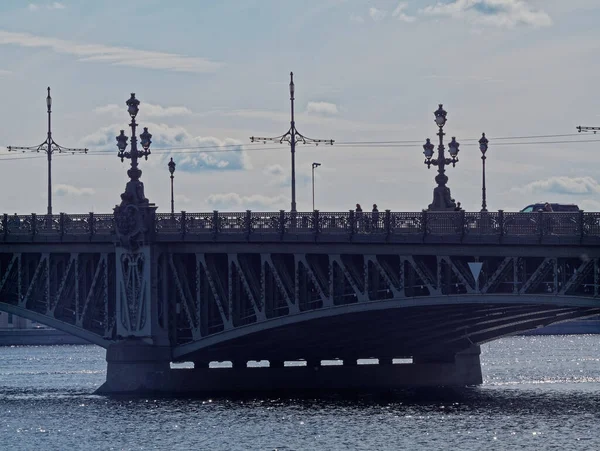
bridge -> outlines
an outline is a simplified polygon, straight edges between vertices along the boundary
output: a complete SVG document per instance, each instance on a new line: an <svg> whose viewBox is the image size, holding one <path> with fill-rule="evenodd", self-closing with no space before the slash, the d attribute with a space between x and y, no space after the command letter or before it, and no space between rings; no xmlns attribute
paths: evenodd
<svg viewBox="0 0 600 451"><path fill-rule="evenodd" d="M146 128L140 136L141 151L137 148L136 123L139 102L133 93L127 102L132 131L130 152L124 131L117 137L118 157L132 159L120 204L110 214L51 214L50 201L47 215L2 215L0 223L0 310L28 318L77 336L107 349L107 378L99 393L212 393L226 391L297 389L391 389L403 386L466 385L482 383L479 345L505 336L567 320L600 315L600 213L578 211L521 213L486 211L484 187L482 212L462 212L451 197L444 166L457 163L459 143L453 138L449 145L451 158L445 158L443 140L446 114L441 105L435 113L440 143L436 159L429 139L424 146L425 164L438 166L433 203L423 212L362 211L334 212L296 212L294 194L291 211L224 213L220 212L163 214L146 198L137 159L150 155L151 135ZM290 140L293 164L296 131L292 120ZM193 368L171 368L172 362L193 362ZM210 362L231 361L231 368L214 368ZM255 360L268 361L269 366L247 366ZM479 142L484 155L488 142L484 135ZM377 364L358 364L360 359L370 359ZM334 359L339 365L323 365Z"/></svg>
<svg viewBox="0 0 600 451"><path fill-rule="evenodd" d="M562 321L600 314L599 283L600 213L420 212L328 212L156 213L154 206L127 205L111 214L3 216L0 225L0 309L69 332L107 349L108 373L102 392L159 391L208 391L232 389L303 388L360 388L375 383L382 388L403 385L480 384L479 345L508 335ZM194 369L170 369L170 362L194 362ZM247 368L247 361L269 360L269 367ZM208 368L213 361L232 361L232 368ZM378 358L378 365L357 365L357 359ZM339 359L341 366L321 366L321 360ZM290 361L306 362L306 366L287 366ZM393 359L412 359L410 363L396 364Z"/></svg>

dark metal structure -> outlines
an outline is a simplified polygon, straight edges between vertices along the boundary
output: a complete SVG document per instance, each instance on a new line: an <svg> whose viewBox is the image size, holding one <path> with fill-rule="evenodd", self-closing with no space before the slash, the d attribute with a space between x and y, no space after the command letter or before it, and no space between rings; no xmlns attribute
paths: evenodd
<svg viewBox="0 0 600 451"><path fill-rule="evenodd" d="M486 158L486 154L488 147L489 140L485 137L485 133L482 133L482 136L479 141L479 145L482 155L481 160L482 158L482 207L481 212L487 212L486 193L485 165Z"/></svg>
<svg viewBox="0 0 600 451"><path fill-rule="evenodd" d="M438 166L438 173L434 179L438 185L434 190L433 195L433 201L428 208L431 211L451 211L456 208L456 204L454 200L451 196L450 190L446 185L448 178L445 174L445 166L452 164L454 166L459 161L457 157L459 150L459 145L454 136L448 146L451 158L446 158L443 140L444 133L443 128L446 123L447 112L443 109L443 105L439 103L439 108L434 112L435 118L435 122L438 127L438 133L439 141L437 158L433 159L434 150L434 146L428 138L423 146L425 158L424 162L429 169L431 165Z"/></svg>
<svg viewBox="0 0 600 451"><path fill-rule="evenodd" d="M600 214L585 215L583 236L574 227L569 234L555 222L557 235L547 235L535 228L518 227L503 236L459 235L449 217L460 217L460 212L446 214L449 220L432 224L427 234L402 226L387 236L384 223L360 226L353 231L345 228L281 230L263 223L250 228L244 218L256 218L260 215L190 215L183 224L194 225L185 231L170 229L170 214L158 215L155 226L165 225L146 232L146 242L133 249L114 244L114 215L62 218L63 227L31 234L31 224L3 229L3 244L0 251L0 309L64 330L107 348L141 338L164 350L167 361L191 361L204 368L209 362L229 360L244 367L247 360L270 360L275 366L284 361L303 359L312 362L338 358L349 364L361 358L411 358L415 361L443 361L470 347L508 335L562 321L600 314ZM474 275L470 263L481 262L481 273ZM230 218L214 228L208 220ZM547 217L556 219L560 213L549 213ZM34 218L18 217L23 223Z"/></svg>
<svg viewBox="0 0 600 451"><path fill-rule="evenodd" d="M599 130L600 132L600 127L582 126L578 126L577 128L578 132L593 132L595 135Z"/></svg>
<svg viewBox="0 0 600 451"><path fill-rule="evenodd" d="M311 166L312 174L312 209L314 212L315 208L315 191L314 174L315 168L321 166L321 163L313 162Z"/></svg>
<svg viewBox="0 0 600 451"><path fill-rule="evenodd" d="M171 214L174 215L174 191L173 187L174 179L174 174L176 167L176 163L174 162L172 156L168 164L168 168L170 173L170 178L171 184L170 182L171 194Z"/></svg>
<svg viewBox="0 0 600 451"><path fill-rule="evenodd" d="M46 105L47 103L48 125L47 137L45 141L38 145L29 147L9 146L7 147L8 151L22 151L45 152L47 156L47 215L52 215L52 160L52 156L55 152L62 153L69 152L73 154L78 153L87 153L88 149L86 148L69 148L61 146L55 142L52 136L51 123L51 115L52 99L50 93L50 87L48 87L47 92Z"/></svg>
<svg viewBox="0 0 600 451"><path fill-rule="evenodd" d="M290 72L290 82L289 86L290 98L290 105L291 117L289 130L284 134L280 136L270 138L250 136L251 142L261 141L265 143L269 141L274 142L283 143L284 141L289 142L291 154L291 212L296 213L296 197L295 174L295 152L296 144L298 143L319 145L319 143L333 145L334 140L315 139L309 138L301 134L296 128L294 114L295 86L293 80L293 72Z"/></svg>

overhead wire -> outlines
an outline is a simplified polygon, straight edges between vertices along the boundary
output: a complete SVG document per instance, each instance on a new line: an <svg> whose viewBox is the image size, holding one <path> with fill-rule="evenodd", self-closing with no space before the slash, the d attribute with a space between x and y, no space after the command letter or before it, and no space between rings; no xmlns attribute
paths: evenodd
<svg viewBox="0 0 600 451"><path fill-rule="evenodd" d="M279 150L289 148L287 144L244 143L240 144L162 147L151 149L154 154L169 154L192 155L207 153L246 152ZM567 134L536 135L522 136L509 136L489 138L494 146L531 145L562 144L585 143L600 142L600 138L592 139L546 140L552 138L582 136L578 133ZM414 147L423 140L396 140L394 141L343 141L335 142L333 146L320 146L330 150L345 148L367 148L374 149ZM5 161L41 158L48 158L44 155L24 155L20 156L6 155L0 155L0 160ZM115 155L116 151L104 149L96 150L90 149L87 156L96 156ZM473 146L477 145L478 138L464 138L462 146ZM528 140L531 139L539 139L535 141L496 142L506 140ZM54 156L74 156L69 152L54 154ZM261 147L256 144L263 144Z"/></svg>

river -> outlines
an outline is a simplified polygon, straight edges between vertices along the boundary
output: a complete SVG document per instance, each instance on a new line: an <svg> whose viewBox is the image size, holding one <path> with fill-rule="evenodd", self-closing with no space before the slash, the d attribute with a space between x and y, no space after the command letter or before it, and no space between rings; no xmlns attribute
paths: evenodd
<svg viewBox="0 0 600 451"><path fill-rule="evenodd" d="M458 390L407 390L385 397L366 395L317 398L282 397L209 399L106 398L92 394L105 378L104 350L94 346L0 347L0 449L39 450L275 450L383 450L454 449L458 450L513 449L600 449L600 335L508 337L482 346L483 386Z"/></svg>

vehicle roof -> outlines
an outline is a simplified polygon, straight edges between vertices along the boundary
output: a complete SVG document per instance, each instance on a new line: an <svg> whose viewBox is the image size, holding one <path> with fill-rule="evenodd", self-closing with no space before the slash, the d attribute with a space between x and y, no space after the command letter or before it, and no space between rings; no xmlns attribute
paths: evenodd
<svg viewBox="0 0 600 451"><path fill-rule="evenodd" d="M548 202L551 206L553 210L568 210L572 211L579 210L578 204L569 203L569 204L564 203L552 202ZM530 207L533 207L533 209L542 209L547 202L539 202L530 204L525 207L520 211L522 211Z"/></svg>

